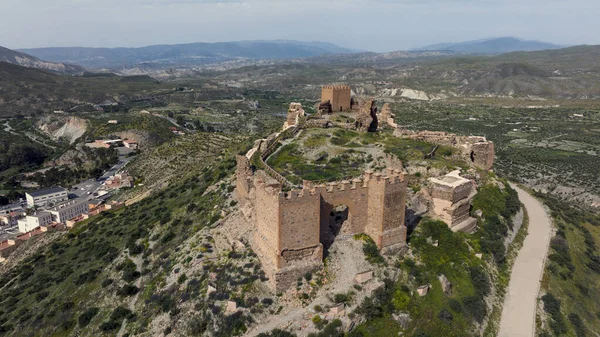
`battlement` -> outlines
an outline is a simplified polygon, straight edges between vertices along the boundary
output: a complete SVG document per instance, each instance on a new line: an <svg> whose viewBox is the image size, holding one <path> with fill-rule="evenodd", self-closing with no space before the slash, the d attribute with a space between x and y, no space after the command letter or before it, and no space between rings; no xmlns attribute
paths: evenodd
<svg viewBox="0 0 600 337"><path fill-rule="evenodd" d="M381 173L374 173L368 169L361 177L354 178L350 180L345 180L334 182L315 184L311 181L305 180L301 189L296 189L286 192L282 191L282 185L274 182L266 182L264 177L256 179L255 186L263 190L266 194L279 199L280 201L305 198L326 193L332 193L356 190L359 189L367 189L371 186L404 184L406 181L406 173L398 169L391 168L387 168L385 174ZM260 171L261 173L266 175L266 172Z"/></svg>
<svg viewBox="0 0 600 337"><path fill-rule="evenodd" d="M348 85L325 85L321 87L323 88L321 89L326 90L351 90L350 86Z"/></svg>

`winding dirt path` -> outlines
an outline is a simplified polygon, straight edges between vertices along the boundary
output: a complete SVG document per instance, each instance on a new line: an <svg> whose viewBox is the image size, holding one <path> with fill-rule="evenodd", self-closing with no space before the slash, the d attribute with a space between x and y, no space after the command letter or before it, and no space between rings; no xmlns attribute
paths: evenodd
<svg viewBox="0 0 600 337"><path fill-rule="evenodd" d="M503 308L498 337L531 337L535 335L535 322L536 304L539 292L540 283L551 237L551 223L548 215L540 202L523 190L512 184L510 185L518 192L519 198L524 205L529 216L529 223L528 234L514 264Z"/></svg>

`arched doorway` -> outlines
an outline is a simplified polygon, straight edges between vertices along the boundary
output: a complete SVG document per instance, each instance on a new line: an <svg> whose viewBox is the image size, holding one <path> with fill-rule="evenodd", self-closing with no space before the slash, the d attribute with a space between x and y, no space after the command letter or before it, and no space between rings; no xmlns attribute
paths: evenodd
<svg viewBox="0 0 600 337"><path fill-rule="evenodd" d="M327 251L338 237L345 237L349 235L351 231L351 215L350 208L344 204L340 204L330 208L326 224L327 227L322 229L322 233L321 242L324 247L325 256L327 255Z"/></svg>

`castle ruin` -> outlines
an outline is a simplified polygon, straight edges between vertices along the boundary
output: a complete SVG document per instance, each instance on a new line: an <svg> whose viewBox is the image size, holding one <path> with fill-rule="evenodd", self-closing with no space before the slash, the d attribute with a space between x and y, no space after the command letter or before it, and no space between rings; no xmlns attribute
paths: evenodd
<svg viewBox="0 0 600 337"><path fill-rule="evenodd" d="M385 173L364 172L362 176L353 179L323 184L305 181L301 187L295 186L266 163L268 156L275 151L280 141L295 136L304 129L336 127L361 131L377 131L380 119L382 126L394 126L394 135L459 148L464 156L475 166L484 169L491 169L494 158L494 145L483 137L467 137L441 132L428 131L414 132L397 127L390 107L386 103L381 113L377 113L376 101L372 99L361 101L360 109L352 105L349 86L325 86L323 92L328 106L341 104L340 109L355 109L349 113L356 116L354 123L337 121L324 114L306 115L300 103L290 103L287 118L282 131L256 142L254 147L244 156L237 156L237 197L241 203L249 206L245 215L253 225L254 232L250 241L261 262L273 288L277 291L288 289L302 276L321 267L324 256L336 237L366 233L383 252L392 252L406 245L405 209L408 181L400 159L389 153L385 158ZM474 229L477 221L469 216L470 202L475 192L472 182L454 172L442 178L431 180L434 214L447 223L454 230L469 231Z"/></svg>
<svg viewBox="0 0 600 337"><path fill-rule="evenodd" d="M476 191L473 181L460 176L460 171L454 171L440 178L430 178L431 187L430 192L433 203L433 213L448 225L452 231L471 232L475 229L477 222L475 218L470 217L471 200L476 195Z"/></svg>
<svg viewBox="0 0 600 337"><path fill-rule="evenodd" d="M405 173L396 168L388 168L385 174L366 171L362 177L335 183L314 185L306 180L301 189L283 192L281 183L262 170L253 173L248 156L237 156L237 196L244 202L250 202L253 209L254 235L251 244L260 259L273 287L278 291L284 290L293 285L296 280L307 272L313 271L321 267L324 256L324 250L332 244L335 237L339 235L345 236L364 233L370 236L381 250L392 251L405 245L407 231L404 224L407 183ZM342 204L347 210L347 218L337 223L331 222L331 217Z"/></svg>

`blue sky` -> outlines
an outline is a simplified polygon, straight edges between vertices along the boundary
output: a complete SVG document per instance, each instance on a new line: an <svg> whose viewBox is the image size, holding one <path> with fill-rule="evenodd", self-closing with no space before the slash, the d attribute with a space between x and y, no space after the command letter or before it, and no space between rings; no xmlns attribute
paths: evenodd
<svg viewBox="0 0 600 337"><path fill-rule="evenodd" d="M514 36L563 44L600 44L600 20L596 17L600 11L600 0L590 0L354 0L146 0L0 0L0 45L11 48L45 47L49 46L130 47L160 44L266 39L291 39L309 41L317 40L336 43L342 46L379 52L408 49L439 42L454 42L498 36Z"/></svg>

